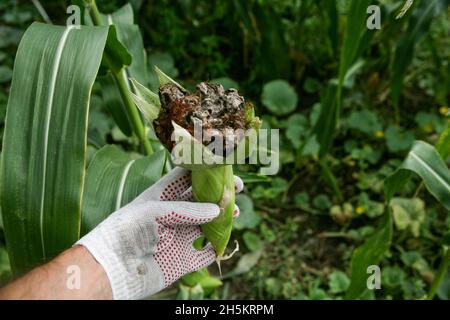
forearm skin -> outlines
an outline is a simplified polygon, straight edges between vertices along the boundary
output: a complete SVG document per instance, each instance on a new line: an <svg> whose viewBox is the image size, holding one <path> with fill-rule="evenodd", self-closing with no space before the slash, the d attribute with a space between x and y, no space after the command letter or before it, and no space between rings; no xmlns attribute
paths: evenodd
<svg viewBox="0 0 450 320"><path fill-rule="evenodd" d="M71 300L108 299L112 298L111 288L106 274L101 266L83 246L76 246L67 250L48 263L36 268L27 274L11 283L0 290L0 300Z"/></svg>

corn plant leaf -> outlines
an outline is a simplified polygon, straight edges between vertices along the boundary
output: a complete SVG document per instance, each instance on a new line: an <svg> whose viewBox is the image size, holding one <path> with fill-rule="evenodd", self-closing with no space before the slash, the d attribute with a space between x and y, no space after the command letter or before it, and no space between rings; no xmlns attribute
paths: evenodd
<svg viewBox="0 0 450 320"><path fill-rule="evenodd" d="M337 1L322 0L319 4L324 10L328 17L328 25L327 23L328 34L334 53L338 53L339 37L339 17L337 7Z"/></svg>
<svg viewBox="0 0 450 320"><path fill-rule="evenodd" d="M391 93L391 97L394 105L398 106L399 99L402 91L405 73L412 61L415 47L427 32L435 16L444 11L442 9L446 7L450 4L450 0L434 0L432 1L420 1L420 3L417 7L409 22L407 31L404 34L398 41L395 53L394 61L392 66Z"/></svg>
<svg viewBox="0 0 450 320"><path fill-rule="evenodd" d="M416 141L399 169L386 179L385 184L385 196L388 203L396 193L401 191L410 178L412 173L417 174L423 181L428 191L450 211L450 171L435 148L429 144L422 141Z"/></svg>
<svg viewBox="0 0 450 320"><path fill-rule="evenodd" d="M321 100L321 108L318 120L316 124L314 129L316 134L317 140L320 145L320 152L319 150L320 157L324 157L328 152L331 146L332 142L332 138L336 127L337 119L337 103L336 99L337 89L334 84L330 83L324 94L322 95Z"/></svg>
<svg viewBox="0 0 450 320"><path fill-rule="evenodd" d="M1 166L1 188L0 193L6 240L12 268L16 272L25 270L54 256L74 243L79 237L80 226L82 187L84 182L88 107L91 89L98 71L109 32L107 27L85 27L77 28L53 26L34 22L24 34L17 53L9 101L8 103Z"/></svg>
<svg viewBox="0 0 450 320"><path fill-rule="evenodd" d="M118 38L116 26L113 25L109 26L109 31L106 46L104 59L102 62L103 65L106 65L106 58L109 62L108 66L113 72L118 73L122 70L124 66L129 66L132 61L132 56L124 45L120 42Z"/></svg>
<svg viewBox="0 0 450 320"><path fill-rule="evenodd" d="M121 97L120 93L117 88L114 78L110 75L106 75L100 79L100 84L101 82L103 100L104 104L108 109L117 125L124 134L129 137L132 135L132 130L125 106Z"/></svg>
<svg viewBox="0 0 450 320"><path fill-rule="evenodd" d="M107 15L100 14L101 20L101 25L110 25L110 33L109 31L106 47L103 58L100 71L100 75L105 75L109 69L110 70L118 74L126 66L130 66L133 60L133 57L131 53L125 45L120 37L122 36L123 32L119 33L118 26L112 23L111 17L109 20ZM87 14L85 21L87 25L92 26L94 25L92 20L89 14ZM120 13L120 16L128 16L128 9ZM116 19L124 23L124 22L129 21L129 17L128 18Z"/></svg>
<svg viewBox="0 0 450 320"><path fill-rule="evenodd" d="M367 13L366 15L367 7L373 2L370 0L359 0L357 1L352 1L349 8L347 25L345 31L340 57L339 73L338 77L337 86L331 82L325 92L321 103L322 107L320 112L319 119L316 124L315 130L320 147L319 157L324 157L328 152L332 144L335 131L338 124L340 115L341 95L347 74L357 59L361 54L363 50L370 42L373 32L368 32L366 25Z"/></svg>
<svg viewBox="0 0 450 320"><path fill-rule="evenodd" d="M104 19L108 25L113 25L116 27L118 40L125 46L132 57L132 60L126 71L128 76L130 76L136 79L141 83L146 84L148 83L148 77L146 68L147 62L146 52L145 52L142 35L138 26L134 22L133 10L130 4L126 4L121 8L111 14L106 15Z"/></svg>
<svg viewBox="0 0 450 320"><path fill-rule="evenodd" d="M420 176L429 192L437 198L446 208L450 210L450 171L434 147L422 141L416 141L404 162L397 171L385 180L385 195L387 203L390 203L395 193L401 191L414 173ZM346 294L346 299L355 299L361 297L367 289L367 267L371 265L377 265L390 246L392 235L392 215L390 206L387 206L387 213L385 214L384 221L379 229L362 245L355 250L352 256L351 267L352 276L351 280L351 284Z"/></svg>
<svg viewBox="0 0 450 320"><path fill-rule="evenodd" d="M385 180L385 196L387 203L390 203L395 193L401 191L414 173L420 176L429 192L437 198L446 208L450 210L450 171L434 147L422 141L416 141L404 162L399 169ZM346 299L355 299L361 297L367 289L367 267L371 265L377 265L385 253L390 247L392 235L392 215L390 206L387 206L387 211L382 224L378 230L362 245L355 250L352 256L351 267L352 278L350 286L346 294Z"/></svg>
<svg viewBox="0 0 450 320"><path fill-rule="evenodd" d="M161 86L170 83L175 85L183 91L186 92L188 91L184 88L178 83L166 74L156 66L154 67L158 78L160 87Z"/></svg>
<svg viewBox="0 0 450 320"><path fill-rule="evenodd" d="M449 122L446 129L445 130L441 135L441 136L436 148L438 152L445 161L450 155L450 122Z"/></svg>
<svg viewBox="0 0 450 320"><path fill-rule="evenodd" d="M151 155L146 157L142 157L125 152L115 146L107 145L95 153L87 170L85 188L83 196L82 219L82 234L85 234L91 230L111 213L130 202L160 178L163 172L166 157L164 151L158 151Z"/></svg>
<svg viewBox="0 0 450 320"><path fill-rule="evenodd" d="M113 25L117 32L118 41L124 46L132 58L130 63L126 69L122 69L119 71L125 73L125 77L131 76L136 78L143 83L148 83L148 78L146 70L146 56L144 48L142 36L138 26L134 24L133 11L131 5L128 4L111 14L101 16L105 24ZM132 131L129 119L122 98L112 77L101 79L102 86L107 89L102 93L107 106L117 125L126 136L132 136Z"/></svg>
<svg viewBox="0 0 450 320"><path fill-rule="evenodd" d="M114 24L121 25L129 25L134 24L134 16L133 9L130 3L128 3L123 6L111 14L107 15L106 14L105 20L112 19L114 22Z"/></svg>
<svg viewBox="0 0 450 320"><path fill-rule="evenodd" d="M345 297L347 299L356 299L361 297L367 289L367 283L369 275L367 272L370 265L378 265L383 256L390 247L393 229L391 213L388 211L385 215L380 226L374 234L364 243L353 251L350 268L351 268L351 282Z"/></svg>
<svg viewBox="0 0 450 320"><path fill-rule="evenodd" d="M349 7L347 26L341 51L339 75L339 86L342 86L346 74L352 64L356 61L358 53L360 49L363 37L367 30L366 24L367 16L366 12L368 7L373 1L371 0L360 0L356 1L351 1L350 8Z"/></svg>
<svg viewBox="0 0 450 320"><path fill-rule="evenodd" d="M150 125L157 117L159 113L161 104L160 103L159 96L144 86L135 79L134 78L130 78L132 85L133 90L136 94L130 91L131 96L136 105L143 115Z"/></svg>

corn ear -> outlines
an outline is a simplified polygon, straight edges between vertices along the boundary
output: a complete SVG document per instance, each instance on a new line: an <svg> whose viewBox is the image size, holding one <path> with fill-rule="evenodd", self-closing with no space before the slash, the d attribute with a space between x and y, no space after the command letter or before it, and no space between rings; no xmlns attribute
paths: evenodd
<svg viewBox="0 0 450 320"><path fill-rule="evenodd" d="M201 170L196 170L192 171L192 187L195 200L202 202L206 202L217 203L220 208L220 214L216 219L209 223L202 225L202 229L206 237L211 243L218 257L222 257L224 253L230 238L232 225L234 205L235 195L233 169L231 165L222 165L220 166L212 167Z"/></svg>
<svg viewBox="0 0 450 320"><path fill-rule="evenodd" d="M201 226L205 237L212 245L217 255L217 262L220 269L220 261L228 259L238 248L230 255L225 255L225 251L230 240L235 202L235 193L233 169L231 159L237 160L248 156L255 150L254 141L247 136L242 137L245 143L241 143L225 158L214 153L199 141L194 138L191 133L172 119L171 123L173 127L172 138L175 137L175 146L166 145L172 152L172 157L174 164L192 171L192 188L195 201L214 203L218 204L220 208L220 215L211 222ZM259 129L261 122L255 115L253 106L248 103L245 107L245 117L246 129ZM170 84L180 89L183 93L187 93L186 89L155 66L155 71L158 77L161 87ZM166 130L167 122L162 126L157 120L156 127ZM143 89L134 83L136 89ZM199 154L202 159L195 159ZM146 119L154 118L154 114ZM155 95L148 95L153 99Z"/></svg>

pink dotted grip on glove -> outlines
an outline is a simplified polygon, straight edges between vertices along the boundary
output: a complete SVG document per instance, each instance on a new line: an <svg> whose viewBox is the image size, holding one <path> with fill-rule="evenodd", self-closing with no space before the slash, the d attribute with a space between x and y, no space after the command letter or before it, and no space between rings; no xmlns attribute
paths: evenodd
<svg viewBox="0 0 450 320"><path fill-rule="evenodd" d="M158 225L158 233L161 238L157 246L157 250L155 254L155 259L164 274L165 284L167 286L174 282L183 275L194 271L209 265L215 258L215 253L212 247L208 245L201 251L196 250L192 244L196 239L203 235L199 227L193 225L203 224L210 221L210 219L204 218L189 218L173 212L165 216L157 218Z"/></svg>
<svg viewBox="0 0 450 320"><path fill-rule="evenodd" d="M186 173L167 185L163 190L161 193L160 198L161 201L178 200L182 200L178 198L189 188L191 178L191 174L190 172L186 172Z"/></svg>
<svg viewBox="0 0 450 320"><path fill-rule="evenodd" d="M200 227L192 225L198 225L210 222L210 219L200 218L188 218L183 215L173 212L170 214L156 219L159 224L158 231L162 239L158 244L158 248L155 257L158 264L163 271L165 280L165 286L169 285L185 274L204 267L210 264L215 258L215 253L210 243L201 251L196 250L191 243L202 235ZM176 200L189 201L193 201L192 187L190 186L191 176L191 171L179 170L176 178L166 185L162 190L160 196L160 201L172 201ZM235 187L237 193L243 190L243 181L239 178L235 176ZM236 205L232 217L237 217L240 213L239 209ZM170 227L175 224L178 227Z"/></svg>

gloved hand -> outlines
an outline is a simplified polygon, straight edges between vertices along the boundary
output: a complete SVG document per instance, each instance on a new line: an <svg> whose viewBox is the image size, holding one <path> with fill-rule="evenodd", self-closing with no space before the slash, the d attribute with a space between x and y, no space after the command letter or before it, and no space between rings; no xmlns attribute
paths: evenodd
<svg viewBox="0 0 450 320"><path fill-rule="evenodd" d="M109 279L112 289L113 299L139 299L144 298L161 290L171 284L183 275L207 266L215 260L215 253L210 243L201 250L196 250L193 246L193 241L202 235L199 225L212 221L219 213L219 207L215 204L193 202L192 189L190 185L190 172L180 168L175 168L134 200L124 207L113 213L93 230L78 241L75 245L82 245L88 250L104 269ZM235 176L235 184L236 192L240 192L243 188L243 181ZM235 207L234 217L239 215L239 209Z"/></svg>

